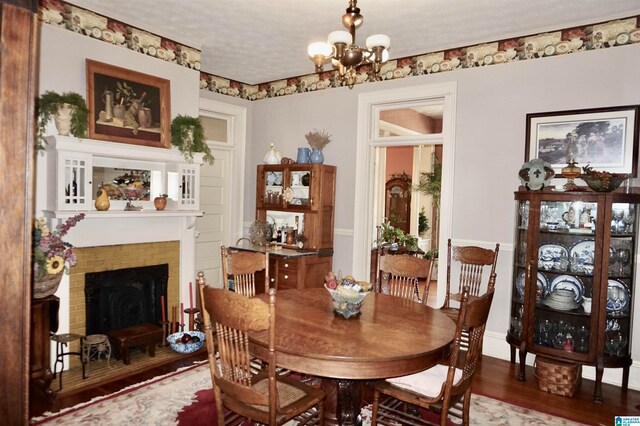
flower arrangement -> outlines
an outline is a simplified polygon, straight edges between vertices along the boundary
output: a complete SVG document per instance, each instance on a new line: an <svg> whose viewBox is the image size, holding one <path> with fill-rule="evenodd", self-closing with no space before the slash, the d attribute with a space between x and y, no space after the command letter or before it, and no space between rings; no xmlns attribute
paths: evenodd
<svg viewBox="0 0 640 426"><path fill-rule="evenodd" d="M331 136L324 131L320 131L315 128L313 131L306 134L305 137L312 148L322 150L327 144L331 142Z"/></svg>
<svg viewBox="0 0 640 426"><path fill-rule="evenodd" d="M57 225L55 231L51 232L47 226L44 218L40 218L35 221L33 240L33 248L34 280L41 280L47 274L54 275L64 271L68 273L68 267L73 266L77 263L77 258L71 249L72 245L62 240L62 238L69 230L85 217L85 213L80 213L72 217L68 218L66 222Z"/></svg>

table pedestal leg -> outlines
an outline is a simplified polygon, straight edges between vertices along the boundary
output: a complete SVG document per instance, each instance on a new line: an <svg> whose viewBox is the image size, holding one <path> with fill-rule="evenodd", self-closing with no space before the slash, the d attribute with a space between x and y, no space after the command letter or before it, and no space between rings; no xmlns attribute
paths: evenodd
<svg viewBox="0 0 640 426"><path fill-rule="evenodd" d="M360 381L324 378L322 384L326 397L324 408L325 416L325 424L330 425L336 425L349 426L353 425L358 426L362 424L362 420L360 416L362 400L362 382Z"/></svg>

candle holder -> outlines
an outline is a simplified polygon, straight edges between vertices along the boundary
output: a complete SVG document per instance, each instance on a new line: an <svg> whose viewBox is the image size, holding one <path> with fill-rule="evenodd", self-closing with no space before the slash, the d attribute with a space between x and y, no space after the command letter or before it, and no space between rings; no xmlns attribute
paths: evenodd
<svg viewBox="0 0 640 426"><path fill-rule="evenodd" d="M195 330L194 326L195 322L194 324L195 315L201 311L197 308L188 308L183 311L189 315L189 329L187 330Z"/></svg>
<svg viewBox="0 0 640 426"><path fill-rule="evenodd" d="M163 331L163 337L161 345L163 346L167 346L168 344L167 340L166 339L170 333L169 332L169 324L171 324L167 321L161 321L160 323L162 327Z"/></svg>

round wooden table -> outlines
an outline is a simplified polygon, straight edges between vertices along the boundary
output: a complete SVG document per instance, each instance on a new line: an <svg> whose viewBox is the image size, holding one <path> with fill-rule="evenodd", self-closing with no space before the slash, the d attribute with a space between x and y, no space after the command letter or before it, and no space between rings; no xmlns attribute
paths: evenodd
<svg viewBox="0 0 640 426"><path fill-rule="evenodd" d="M455 323L441 311L407 300L373 292L365 298L360 316L347 319L333 313L331 295L323 288L280 290L276 296L276 357L278 366L298 372L326 378L323 385L327 393L326 410L328 423L357 424L361 403L361 380L379 379L410 374L432 367L445 356L454 337ZM253 352L259 357L267 360L268 346L268 332L251 332L250 337Z"/></svg>

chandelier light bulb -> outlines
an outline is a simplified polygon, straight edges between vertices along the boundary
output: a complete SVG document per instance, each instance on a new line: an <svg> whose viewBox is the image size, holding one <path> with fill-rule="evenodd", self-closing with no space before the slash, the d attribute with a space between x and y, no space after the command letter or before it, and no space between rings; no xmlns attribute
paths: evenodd
<svg viewBox="0 0 640 426"><path fill-rule="evenodd" d="M327 39L327 43L334 45L337 43L344 43L348 45L352 44L352 37L350 33L342 30L337 30L339 31L334 31L329 34Z"/></svg>
<svg viewBox="0 0 640 426"><path fill-rule="evenodd" d="M383 47L387 50L390 46L390 39L387 35L383 34L377 34L369 36L366 40L366 45L368 49L372 49L379 46Z"/></svg>
<svg viewBox="0 0 640 426"><path fill-rule="evenodd" d="M320 55L324 57L330 57L332 53L332 46L327 43L323 42L316 42L308 45L308 54L312 59L316 56Z"/></svg>

